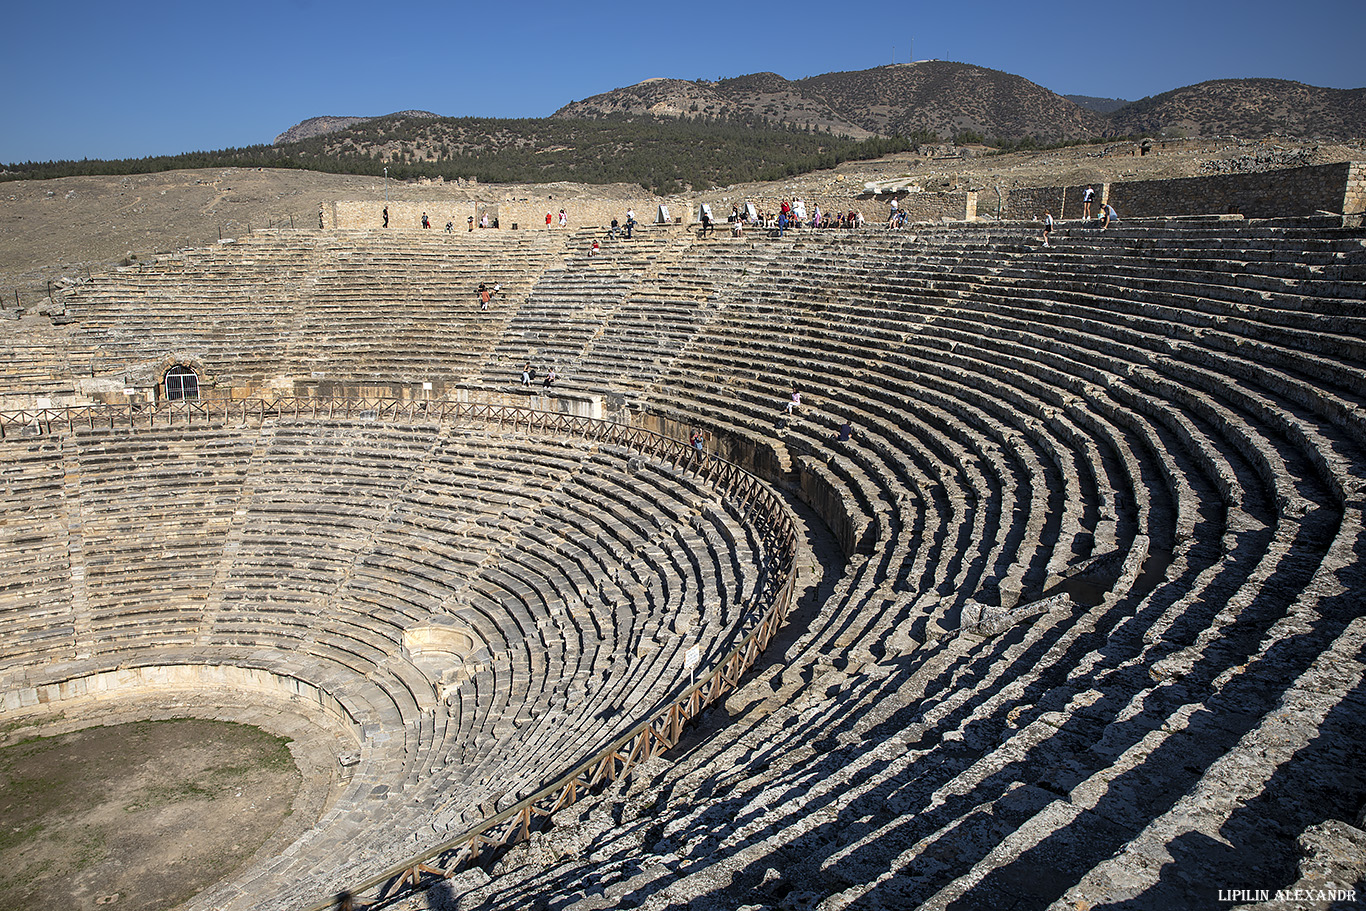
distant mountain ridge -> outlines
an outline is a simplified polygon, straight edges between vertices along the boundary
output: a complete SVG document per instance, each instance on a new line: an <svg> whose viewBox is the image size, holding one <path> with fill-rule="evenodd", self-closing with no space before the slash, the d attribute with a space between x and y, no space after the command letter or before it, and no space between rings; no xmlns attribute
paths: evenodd
<svg viewBox="0 0 1366 911"><path fill-rule="evenodd" d="M1084 108L1107 115L1131 103L1128 100L1081 95L1070 94L1062 96Z"/></svg>
<svg viewBox="0 0 1366 911"><path fill-rule="evenodd" d="M756 117L854 136L935 134L947 138L969 131L985 135L1015 138L1030 135L1051 139L1072 139L1099 134L1105 127L1103 118L1019 76L968 64L939 61L926 61L848 72L832 73L791 81L771 72L707 82L656 78L564 105L551 117L595 119L615 115L690 117Z"/></svg>
<svg viewBox="0 0 1366 911"><path fill-rule="evenodd" d="M1133 134L1259 138L1271 134L1339 141L1366 138L1366 88L1342 90L1272 79L1228 79L1199 83L1133 102L1078 95L1062 97L1019 76L974 65L946 61L924 61L789 80L769 71L712 81L653 78L566 104L546 121L663 117L682 120L739 120L827 132L859 139L875 136L938 137L947 140L966 135L1009 141L1030 137L1043 143ZM276 146L339 133L373 117L313 117L281 133ZM428 111L406 111L399 114L411 118L439 118Z"/></svg>

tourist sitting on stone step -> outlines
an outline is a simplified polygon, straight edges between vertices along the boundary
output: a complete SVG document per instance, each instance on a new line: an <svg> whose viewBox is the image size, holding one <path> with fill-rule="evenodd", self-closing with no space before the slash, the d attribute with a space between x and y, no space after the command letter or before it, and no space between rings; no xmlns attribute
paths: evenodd
<svg viewBox="0 0 1366 911"><path fill-rule="evenodd" d="M1113 207L1107 202L1101 207L1102 223L1102 230L1106 229L1113 222L1118 221L1118 217Z"/></svg>

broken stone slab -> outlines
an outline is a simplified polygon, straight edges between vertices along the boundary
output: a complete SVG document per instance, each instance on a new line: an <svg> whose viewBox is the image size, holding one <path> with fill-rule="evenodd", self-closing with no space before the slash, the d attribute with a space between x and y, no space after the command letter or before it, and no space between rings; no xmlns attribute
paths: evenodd
<svg viewBox="0 0 1366 911"><path fill-rule="evenodd" d="M973 633L985 637L996 636L1025 619L1044 613L1071 607L1071 596L1065 592L1051 597L1012 607L993 605L984 605L974 600L965 603L961 612L960 631Z"/></svg>

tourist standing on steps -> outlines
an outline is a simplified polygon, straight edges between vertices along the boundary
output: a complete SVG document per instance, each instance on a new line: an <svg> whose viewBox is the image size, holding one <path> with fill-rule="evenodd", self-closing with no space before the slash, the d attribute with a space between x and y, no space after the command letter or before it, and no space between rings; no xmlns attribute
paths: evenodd
<svg viewBox="0 0 1366 911"><path fill-rule="evenodd" d="M319 228L321 231L324 227L324 207L320 203L318 212Z"/></svg>
<svg viewBox="0 0 1366 911"><path fill-rule="evenodd" d="M386 205L383 210L383 222L382 227L386 229L389 225L389 211Z"/></svg>
<svg viewBox="0 0 1366 911"><path fill-rule="evenodd" d="M474 218L472 215L467 217L467 233L472 233L474 229Z"/></svg>
<svg viewBox="0 0 1366 911"><path fill-rule="evenodd" d="M1044 219L1043 242L1044 247L1050 247L1050 238L1054 225L1054 221L1050 211L1046 211Z"/></svg>
<svg viewBox="0 0 1366 911"><path fill-rule="evenodd" d="M625 230L625 235L627 239L632 238L634 228L636 224L635 214L633 208L628 208L626 215Z"/></svg>
<svg viewBox="0 0 1366 911"><path fill-rule="evenodd" d="M545 216L545 223L548 230L552 227L552 214L548 211Z"/></svg>
<svg viewBox="0 0 1366 911"><path fill-rule="evenodd" d="M501 284L495 284L492 289L489 289L486 284L481 282L479 286L479 296L481 304L481 311L488 311L492 297L501 290Z"/></svg>
<svg viewBox="0 0 1366 911"><path fill-rule="evenodd" d="M705 437L703 432L699 429L694 428L690 433L689 438L689 444L698 462L700 463L705 460Z"/></svg>
<svg viewBox="0 0 1366 911"><path fill-rule="evenodd" d="M523 367L521 373L521 383L524 388L529 388L534 375L531 366L528 361Z"/></svg>
<svg viewBox="0 0 1366 911"><path fill-rule="evenodd" d="M421 225L423 229L430 229L430 224L429 219L427 213L423 212L421 218Z"/></svg>
<svg viewBox="0 0 1366 911"><path fill-rule="evenodd" d="M558 217L558 225L563 228L567 226L567 216L565 211L563 208L559 210Z"/></svg>
<svg viewBox="0 0 1366 911"><path fill-rule="evenodd" d="M1083 194L1083 218L1089 220L1092 216L1092 204L1094 200L1095 193L1092 187L1088 186Z"/></svg>

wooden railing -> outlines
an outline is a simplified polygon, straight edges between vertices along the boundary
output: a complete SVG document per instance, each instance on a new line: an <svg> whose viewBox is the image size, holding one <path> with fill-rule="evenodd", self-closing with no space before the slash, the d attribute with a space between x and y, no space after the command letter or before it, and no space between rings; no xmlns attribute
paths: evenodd
<svg viewBox="0 0 1366 911"><path fill-rule="evenodd" d="M182 401L157 405L96 405L0 412L0 439L19 439L86 431L259 424L269 419L366 420L394 422L480 422L503 429L540 434L570 434L621 446L696 473L733 501L758 530L768 562L761 587L739 625L739 644L711 668L698 669L693 682L660 704L636 707L644 718L604 748L508 808L473 825L463 833L364 880L336 884L358 900L370 894L386 899L456 872L530 836L550 815L629 772L634 766L676 745L689 721L737 687L785 620L794 600L797 529L790 510L772 489L739 466L713 455L700 455L681 441L630 425L520 407L438 401L403 401L384 399L329 399L284 397L211 402ZM334 905L333 898L314 897L308 911L321 911Z"/></svg>

